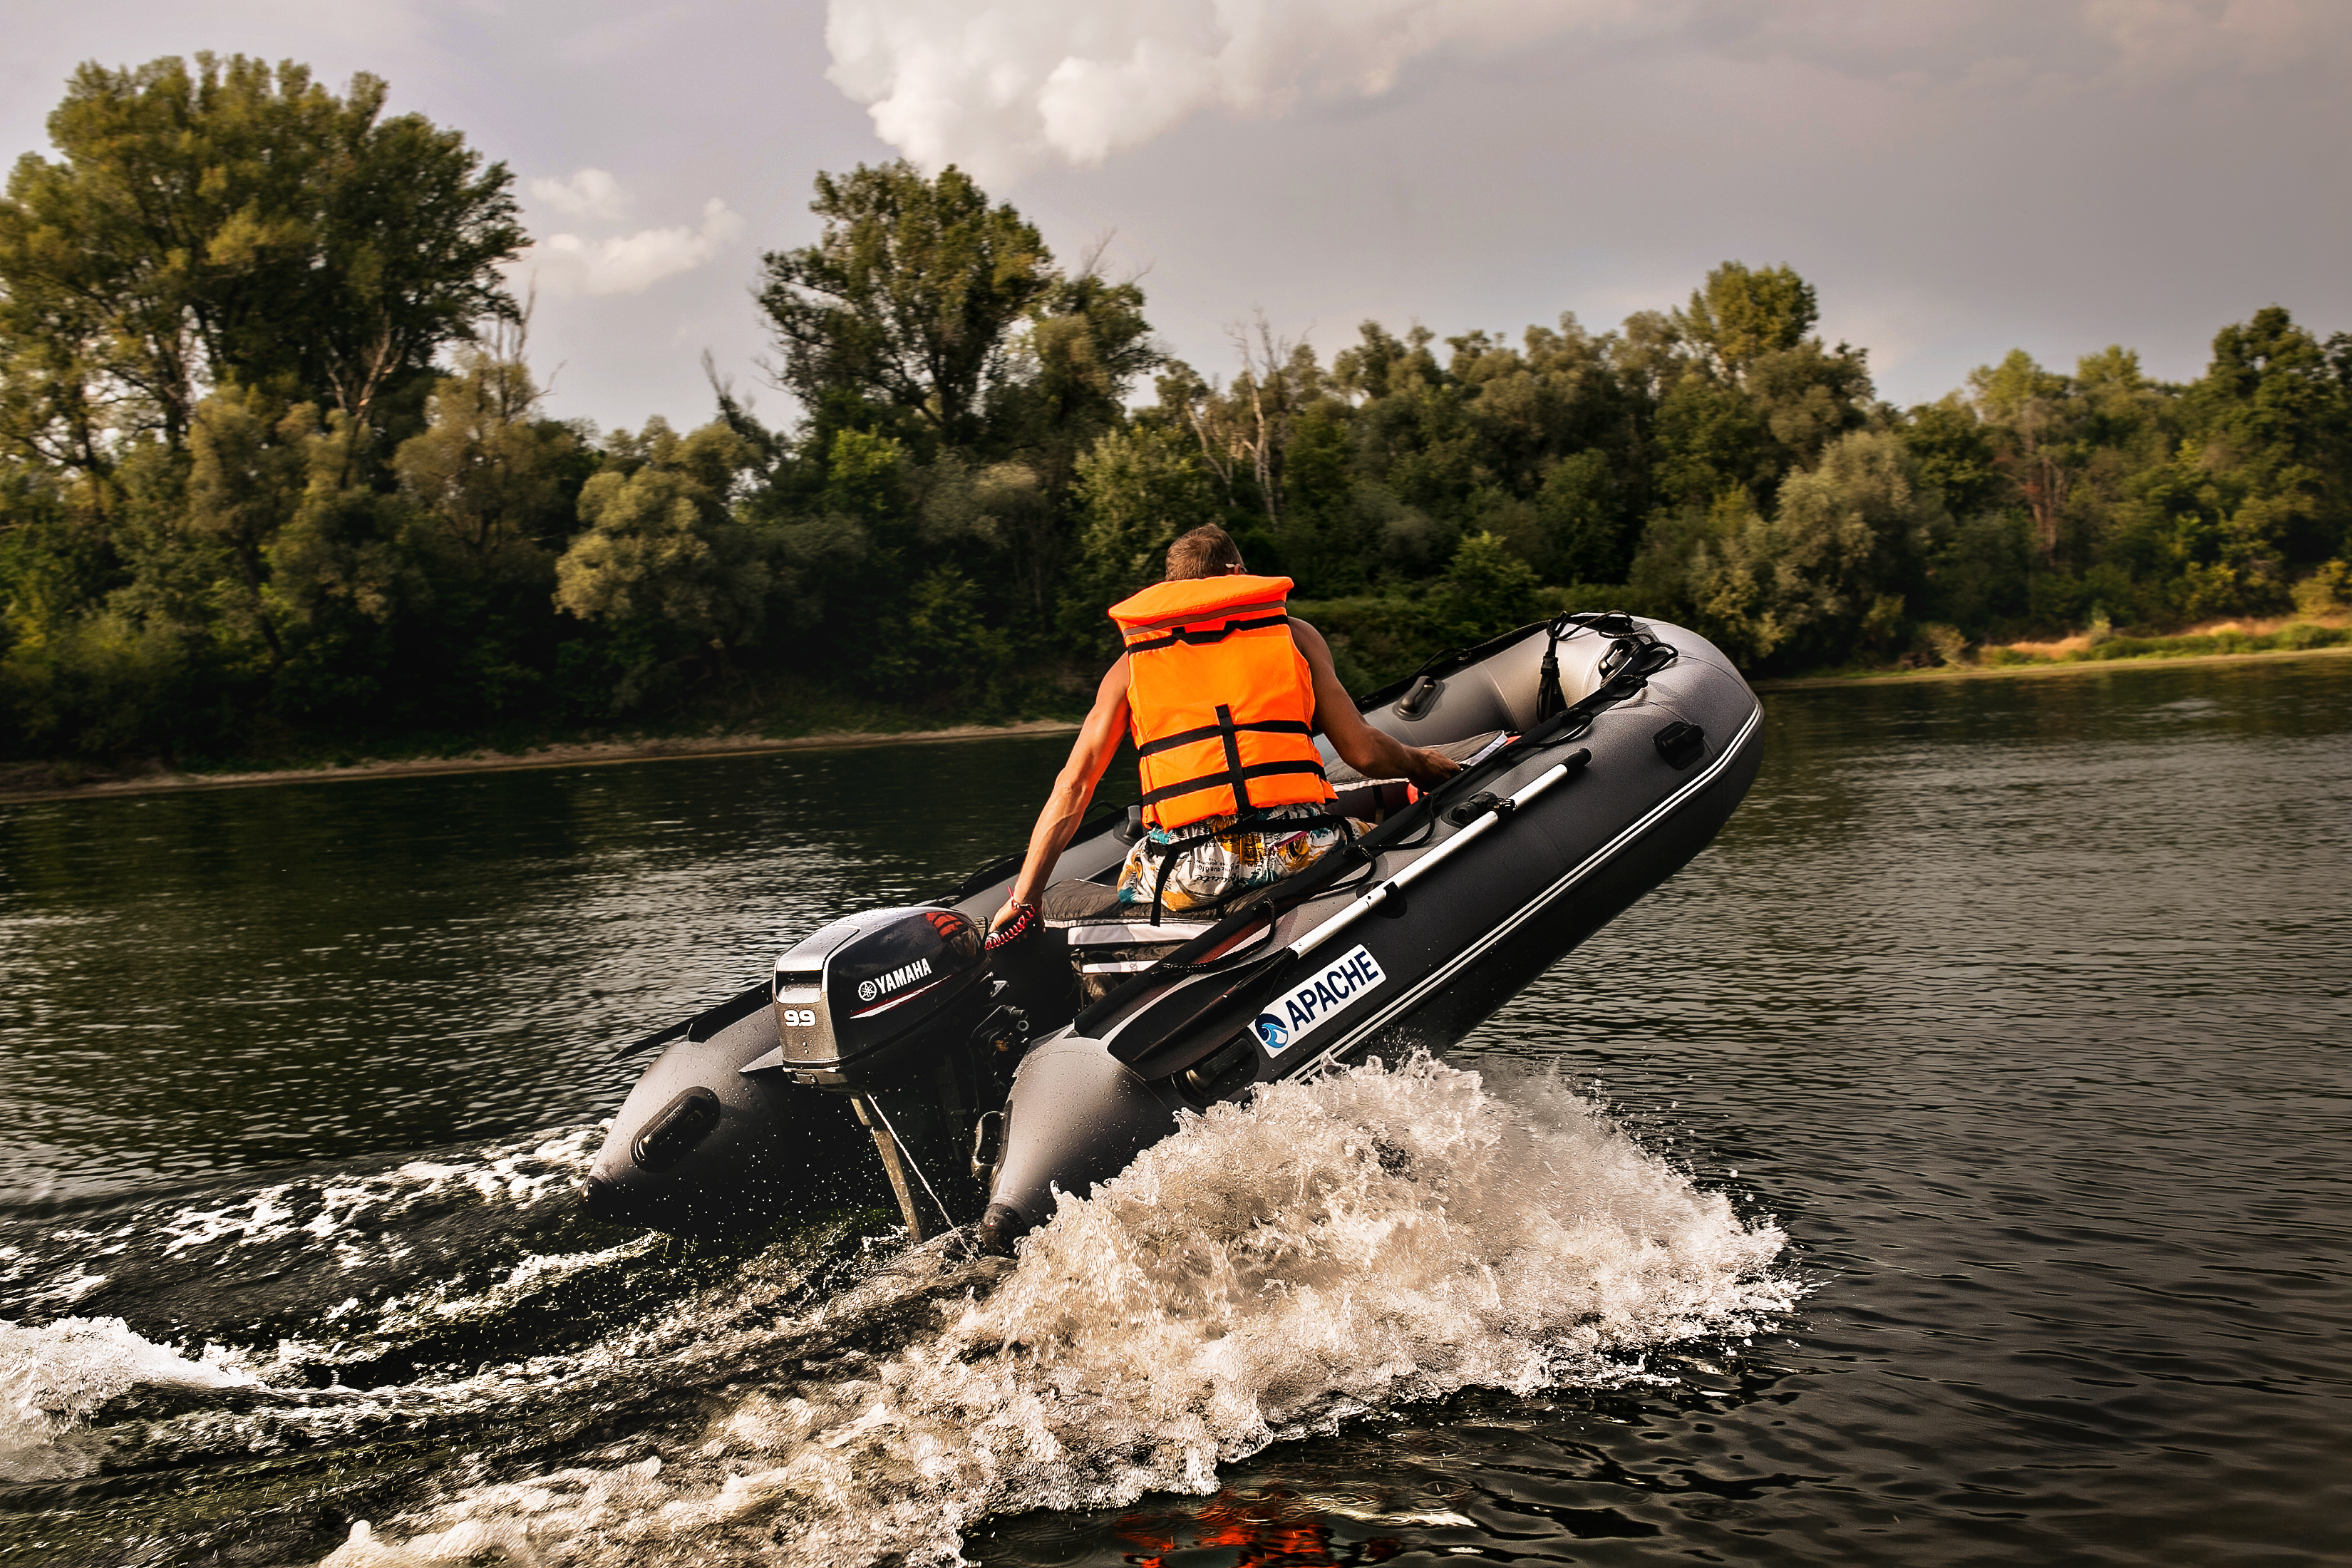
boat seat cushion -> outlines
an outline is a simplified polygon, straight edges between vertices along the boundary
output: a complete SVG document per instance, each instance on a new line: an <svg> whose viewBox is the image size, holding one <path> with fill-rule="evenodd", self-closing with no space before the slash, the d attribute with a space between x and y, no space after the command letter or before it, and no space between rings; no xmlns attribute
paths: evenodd
<svg viewBox="0 0 2352 1568"><path fill-rule="evenodd" d="M1063 929L1120 910L1115 886L1082 879L1071 879L1053 883L1046 888L1039 899L1039 912L1049 927Z"/></svg>
<svg viewBox="0 0 2352 1568"><path fill-rule="evenodd" d="M1465 740L1435 745L1431 748L1465 765L1508 732L1496 729ZM1370 779L1343 763L1335 762L1326 768L1326 778L1337 792L1379 784L1402 781L1385 779Z"/></svg>
<svg viewBox="0 0 2352 1568"><path fill-rule="evenodd" d="M1159 926L1151 927L1150 906L1118 901L1114 885L1074 879L1051 884L1039 898L1040 914L1048 929L1062 931L1073 947L1143 942L1171 945L1204 932L1220 919L1271 889L1262 887L1244 889L1220 902L1176 913L1163 910Z"/></svg>
<svg viewBox="0 0 2352 1568"><path fill-rule="evenodd" d="M1048 929L1061 932L1076 970L1081 1000L1087 1005L1098 1000L1135 974L1149 969L1181 944L1211 931L1217 921L1272 890L1265 886L1244 889L1220 902L1175 914L1163 911L1160 925L1150 924L1150 906L1118 902L1114 886L1076 879L1050 885L1040 897L1040 912Z"/></svg>

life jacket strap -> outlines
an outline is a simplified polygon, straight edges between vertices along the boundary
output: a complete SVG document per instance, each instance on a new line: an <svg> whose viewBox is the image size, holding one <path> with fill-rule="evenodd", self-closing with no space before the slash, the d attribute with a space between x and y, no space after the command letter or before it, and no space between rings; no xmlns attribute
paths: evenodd
<svg viewBox="0 0 2352 1568"><path fill-rule="evenodd" d="M1128 652L1148 652L1179 645L1196 646L1214 644L1237 632L1287 626L1288 617L1284 613L1262 617L1229 620L1213 629L1203 626L1177 626L1160 635L1127 642L1126 647Z"/></svg>
<svg viewBox="0 0 2352 1568"><path fill-rule="evenodd" d="M1225 766L1222 772L1184 779L1143 793L1140 803L1148 807L1177 796L1229 785L1234 793L1236 812L1254 809L1247 787L1249 779L1286 774L1312 773L1321 777L1323 771L1318 759L1286 760L1244 765L1236 737L1244 731L1313 735L1312 727L1300 721L1265 721L1236 723L1229 705L1220 704L1214 710L1218 723L1160 739L1139 749L1139 756L1181 745L1221 739Z"/></svg>
<svg viewBox="0 0 2352 1568"><path fill-rule="evenodd" d="M1227 725L1223 724L1204 726L1160 738L1138 749L1139 757L1152 755L1179 747L1241 731L1287 733L1311 737L1314 733L1313 726L1304 721L1292 720L1270 720ZM1221 707L1218 710L1222 715L1229 710Z"/></svg>
<svg viewBox="0 0 2352 1568"><path fill-rule="evenodd" d="M1139 804L1155 805L1165 800L1234 783L1238 797L1236 810L1255 809L1247 800L1245 788L1240 781L1280 774L1310 773L1320 775L1323 771L1319 763L1302 760L1261 763L1160 787L1144 794Z"/></svg>

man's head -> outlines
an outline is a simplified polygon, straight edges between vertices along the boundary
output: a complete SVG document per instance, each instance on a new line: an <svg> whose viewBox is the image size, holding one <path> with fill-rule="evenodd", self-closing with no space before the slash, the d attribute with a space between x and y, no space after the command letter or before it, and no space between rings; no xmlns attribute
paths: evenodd
<svg viewBox="0 0 2352 1568"><path fill-rule="evenodd" d="M1243 571L1242 556L1232 540L1222 528L1205 524L1187 531L1173 542L1167 553L1164 580L1172 582L1234 574Z"/></svg>

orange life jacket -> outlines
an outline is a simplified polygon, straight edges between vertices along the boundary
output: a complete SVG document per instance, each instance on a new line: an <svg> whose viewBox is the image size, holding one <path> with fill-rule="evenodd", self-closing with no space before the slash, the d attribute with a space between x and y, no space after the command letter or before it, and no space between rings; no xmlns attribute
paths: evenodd
<svg viewBox="0 0 2352 1568"><path fill-rule="evenodd" d="M1315 702L1309 667L1291 637L1284 603L1292 580L1231 574L1158 584L1110 607L1126 640L1131 728L1139 756L1145 820L1171 829L1255 807L1318 802L1334 798L1314 742Z"/></svg>

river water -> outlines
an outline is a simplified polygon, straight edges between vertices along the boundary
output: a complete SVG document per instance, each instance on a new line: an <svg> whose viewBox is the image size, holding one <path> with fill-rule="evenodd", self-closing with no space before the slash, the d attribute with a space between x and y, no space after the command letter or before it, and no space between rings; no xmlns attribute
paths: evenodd
<svg viewBox="0 0 2352 1568"><path fill-rule="evenodd" d="M568 1194L630 1078L611 1047L741 986L788 941L844 911L924 896L1020 839L1062 745L1031 739L0 806L0 1094L15 1134L0 1247L0 1562L46 1564L808 1563L967 1560L1000 1565L1437 1563L2352 1563L2352 660L2317 659L1774 695L1763 775L1718 844L1451 1054L1304 1086L1190 1127L1093 1203L1072 1204L1009 1270L905 1252L886 1213L828 1214L757 1244L690 1246L591 1225Z"/></svg>

